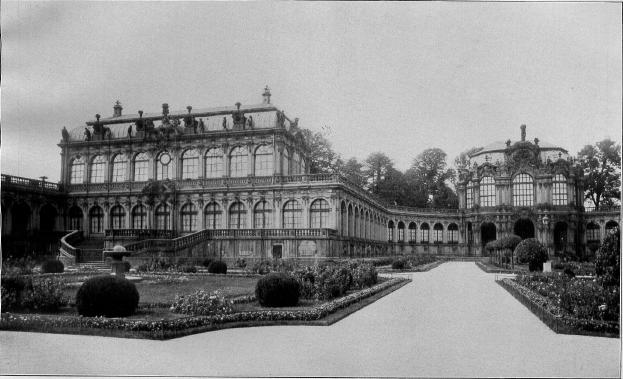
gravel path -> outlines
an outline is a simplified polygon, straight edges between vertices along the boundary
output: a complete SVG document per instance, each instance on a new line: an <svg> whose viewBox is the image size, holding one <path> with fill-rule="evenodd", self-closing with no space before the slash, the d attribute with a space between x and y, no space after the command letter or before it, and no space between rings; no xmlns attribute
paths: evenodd
<svg viewBox="0 0 623 379"><path fill-rule="evenodd" d="M495 283L493 274L485 274L472 263L450 262L428 272L413 274L413 282L329 327L287 326L232 329L194 335L167 341L158 341L36 333L0 332L0 374L117 375L300 376L540 376L619 377L621 339L562 335L555 334L509 294Z"/></svg>

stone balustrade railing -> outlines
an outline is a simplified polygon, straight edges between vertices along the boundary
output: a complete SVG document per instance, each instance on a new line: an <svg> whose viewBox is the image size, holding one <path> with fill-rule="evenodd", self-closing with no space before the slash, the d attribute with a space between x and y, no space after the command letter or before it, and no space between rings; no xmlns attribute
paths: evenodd
<svg viewBox="0 0 623 379"><path fill-rule="evenodd" d="M61 238L60 243L59 252L61 259L66 260L72 261L74 264L80 257L80 249L73 246L83 240L83 232L80 230L74 230L69 233Z"/></svg>
<svg viewBox="0 0 623 379"><path fill-rule="evenodd" d="M175 237L175 232L171 230L143 229L108 229L104 231L106 239L124 238L147 239L171 239Z"/></svg>
<svg viewBox="0 0 623 379"><path fill-rule="evenodd" d="M48 191L61 192L62 188L59 184L45 181L21 177L5 174L1 174L1 179L2 185L13 185L23 187Z"/></svg>

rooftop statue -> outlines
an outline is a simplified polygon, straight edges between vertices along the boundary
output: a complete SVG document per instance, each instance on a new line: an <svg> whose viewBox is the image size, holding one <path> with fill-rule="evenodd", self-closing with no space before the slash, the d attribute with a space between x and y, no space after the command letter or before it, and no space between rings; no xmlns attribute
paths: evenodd
<svg viewBox="0 0 623 379"><path fill-rule="evenodd" d="M63 142L68 142L70 137L68 132L65 126L64 125L61 131L62 135L62 138Z"/></svg>
<svg viewBox="0 0 623 379"><path fill-rule="evenodd" d="M91 133L88 128L85 127L84 135L85 139L85 141L90 141L92 137L91 134Z"/></svg>

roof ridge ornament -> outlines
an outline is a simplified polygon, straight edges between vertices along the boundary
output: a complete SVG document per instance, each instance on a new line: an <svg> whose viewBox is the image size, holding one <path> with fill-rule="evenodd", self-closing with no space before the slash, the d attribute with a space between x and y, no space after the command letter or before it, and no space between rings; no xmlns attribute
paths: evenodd
<svg viewBox="0 0 623 379"><path fill-rule="evenodd" d="M263 99L263 104L270 104L270 101L271 93L269 88L268 85L266 85L264 91L263 95L262 93Z"/></svg>
<svg viewBox="0 0 623 379"><path fill-rule="evenodd" d="M524 142L525 142L526 136L526 125L524 124L522 124L520 128L521 130L521 141Z"/></svg>

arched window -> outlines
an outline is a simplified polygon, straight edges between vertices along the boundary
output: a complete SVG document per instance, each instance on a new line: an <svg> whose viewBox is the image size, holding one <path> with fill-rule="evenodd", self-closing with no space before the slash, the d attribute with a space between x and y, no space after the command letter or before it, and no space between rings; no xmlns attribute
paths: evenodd
<svg viewBox="0 0 623 379"><path fill-rule="evenodd" d="M290 175L290 156L289 152L287 148L284 148L283 152L282 171L282 175Z"/></svg>
<svg viewBox="0 0 623 379"><path fill-rule="evenodd" d="M450 224L449 224L447 229L448 235L448 243L453 244L457 244L458 242L458 228L457 224L453 223L452 223Z"/></svg>
<svg viewBox="0 0 623 379"><path fill-rule="evenodd" d="M534 192L533 179L530 175L526 174L519 174L514 177L512 182L513 202L513 206L532 206L534 199Z"/></svg>
<svg viewBox="0 0 623 379"><path fill-rule="evenodd" d="M587 225L586 230L586 236L587 242L600 242L601 238L600 233L600 229L598 225L595 223L591 222Z"/></svg>
<svg viewBox="0 0 623 379"><path fill-rule="evenodd" d="M114 229L121 229L125 228L125 212L124 208L120 205L116 205L111 208L110 214L111 216L111 228Z"/></svg>
<svg viewBox="0 0 623 379"><path fill-rule="evenodd" d="M423 243L429 243L430 229L428 224L426 223L422 223L420 227L420 242Z"/></svg>
<svg viewBox="0 0 623 379"><path fill-rule="evenodd" d="M255 152L255 176L268 176L273 175L273 151L272 146L262 145L257 148Z"/></svg>
<svg viewBox="0 0 623 379"><path fill-rule="evenodd" d="M134 182L140 182L147 181L149 177L148 173L149 159L146 153L140 153L135 156L134 161Z"/></svg>
<svg viewBox="0 0 623 379"><path fill-rule="evenodd" d="M310 228L328 228L328 218L330 210L329 204L326 200L322 199L317 199L312 202L310 209Z"/></svg>
<svg viewBox="0 0 623 379"><path fill-rule="evenodd" d="M471 209L473 206L474 205L473 200L473 182L468 182L468 184L466 188L466 207L467 209Z"/></svg>
<svg viewBox="0 0 623 379"><path fill-rule="evenodd" d="M135 206L131 213L132 219L132 229L147 229L147 211L144 205L140 205Z"/></svg>
<svg viewBox="0 0 623 379"><path fill-rule="evenodd" d="M290 200L284 205L283 212L283 228L288 229L301 228L302 214L302 209L298 201L294 200Z"/></svg>
<svg viewBox="0 0 623 379"><path fill-rule="evenodd" d="M408 227L409 233L409 242L416 242L417 227L415 223L413 222L411 222Z"/></svg>
<svg viewBox="0 0 623 379"><path fill-rule="evenodd" d="M342 201L341 206L341 235L343 236L347 235L348 227L348 223L346 206L345 202Z"/></svg>
<svg viewBox="0 0 623 379"><path fill-rule="evenodd" d="M255 205L254 212L254 228L261 229L266 229L271 227L272 223L271 224L272 214L272 209L270 205L267 201L262 200Z"/></svg>
<svg viewBox="0 0 623 379"><path fill-rule="evenodd" d="M73 160L71 164L70 171L70 184L76 184L84 182L84 178L85 164L84 159L81 157Z"/></svg>
<svg viewBox="0 0 623 379"><path fill-rule="evenodd" d="M404 242L404 239L405 225L401 220L398 224L398 242Z"/></svg>
<svg viewBox="0 0 623 379"><path fill-rule="evenodd" d="M485 207L492 207L496 205L496 197L495 184L494 179L490 176L486 176L481 179L480 184L480 206Z"/></svg>
<svg viewBox="0 0 623 379"><path fill-rule="evenodd" d="M568 201L567 190L567 180L565 176L561 174L556 174L553 179L553 191L552 195L553 205L563 206L567 205Z"/></svg>
<svg viewBox="0 0 623 379"><path fill-rule="evenodd" d="M183 153L182 158L182 179L194 179L198 178L199 172L199 155L196 150L192 149L193 150L187 150Z"/></svg>
<svg viewBox="0 0 623 379"><path fill-rule="evenodd" d="M103 183L105 176L105 171L106 159L101 155L97 155L92 161L91 166L90 179L90 183Z"/></svg>
<svg viewBox="0 0 623 379"><path fill-rule="evenodd" d="M292 167L291 172L293 175L300 174L300 157L298 153L298 152L295 151L292 156Z"/></svg>
<svg viewBox="0 0 623 379"><path fill-rule="evenodd" d="M195 205L190 203L184 205L181 209L180 213L181 221L181 228L182 232L189 232L197 230L197 209Z"/></svg>
<svg viewBox="0 0 623 379"><path fill-rule="evenodd" d="M387 233L388 241L390 241L390 242L394 240L394 223L391 219L388 223L387 228Z"/></svg>
<svg viewBox="0 0 623 379"><path fill-rule="evenodd" d="M435 244L439 244L443 242L443 227L441 223L436 223L433 228L433 241Z"/></svg>
<svg viewBox="0 0 623 379"><path fill-rule="evenodd" d="M208 150L205 156L205 178L218 178L222 177L224 173L223 164L223 153L221 149L217 148L212 149Z"/></svg>
<svg viewBox="0 0 623 379"><path fill-rule="evenodd" d="M231 151L230 158L230 177L242 177L247 176L248 172L248 154L246 150L242 147L236 147Z"/></svg>
<svg viewBox="0 0 623 379"><path fill-rule="evenodd" d="M159 230L170 230L170 207L165 203L161 203L155 210L155 228Z"/></svg>
<svg viewBox="0 0 623 379"><path fill-rule="evenodd" d="M163 152L158 155L156 165L157 168L156 173L156 180L173 179L174 174L172 160L170 154L167 152Z"/></svg>
<svg viewBox="0 0 623 379"><path fill-rule="evenodd" d="M103 221L104 213L101 207L95 206L89 211L90 229L90 233L104 233Z"/></svg>
<svg viewBox="0 0 623 379"><path fill-rule="evenodd" d="M210 202L205 208L204 214L205 216L205 225L206 229L220 229L222 224L222 211L220 206L214 202Z"/></svg>
<svg viewBox="0 0 623 379"><path fill-rule="evenodd" d="M243 204L239 201L232 204L230 208L229 215L229 229L246 229L246 210Z"/></svg>
<svg viewBox="0 0 623 379"><path fill-rule="evenodd" d="M81 230L82 228L83 214L82 210L78 207L76 206L72 206L69 210L69 229L72 230Z"/></svg>
<svg viewBox="0 0 623 379"><path fill-rule="evenodd" d="M112 174L111 178L112 182L122 182L127 180L127 162L126 158L124 154L118 154L113 158L112 165Z"/></svg>

